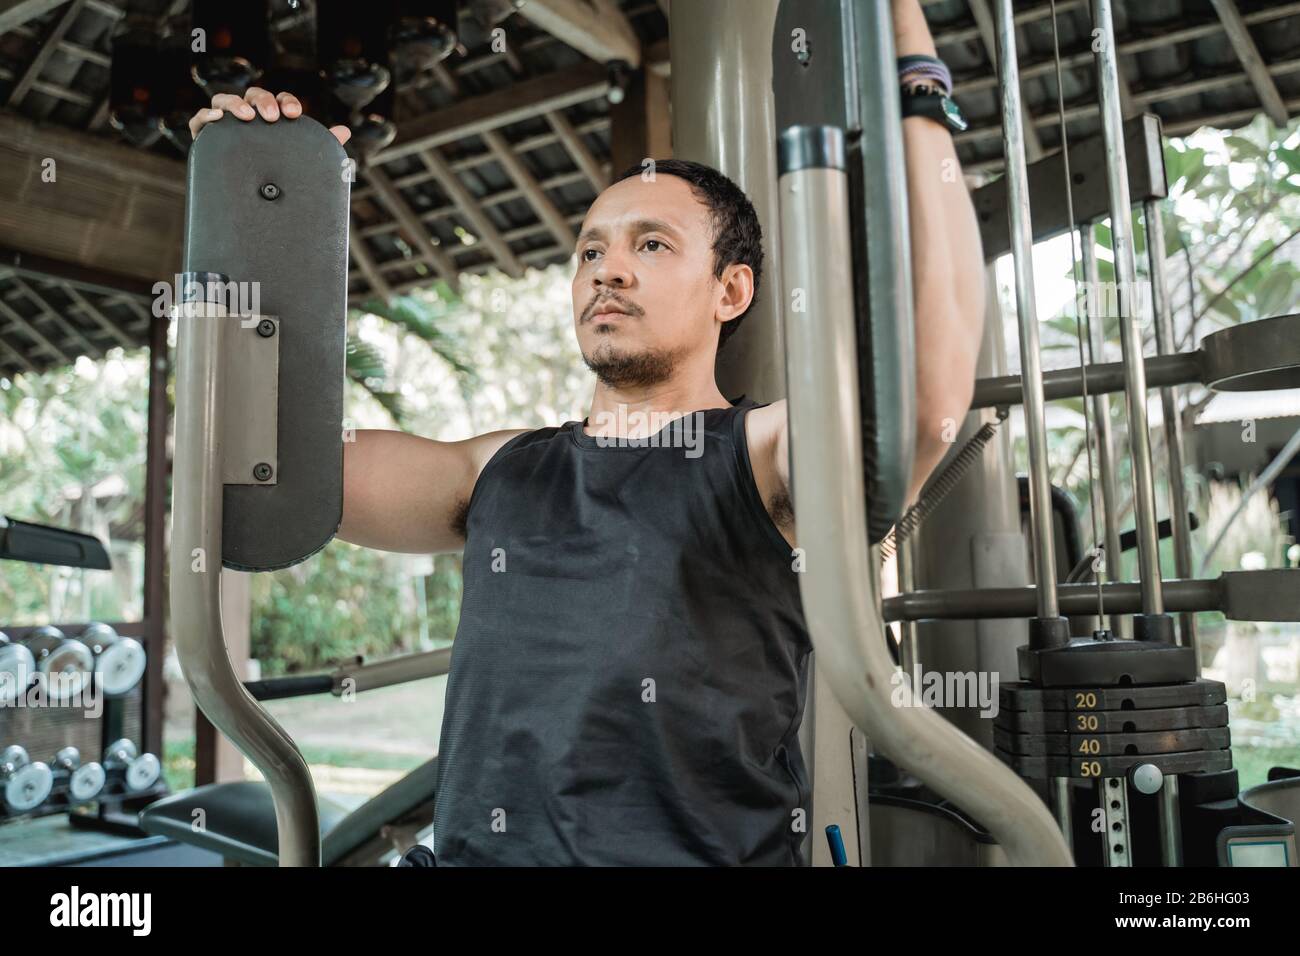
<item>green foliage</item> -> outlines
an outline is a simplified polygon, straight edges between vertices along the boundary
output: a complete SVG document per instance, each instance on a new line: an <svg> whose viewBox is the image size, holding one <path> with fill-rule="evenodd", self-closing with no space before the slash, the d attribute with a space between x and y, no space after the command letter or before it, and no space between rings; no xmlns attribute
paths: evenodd
<svg viewBox="0 0 1300 956"><path fill-rule="evenodd" d="M252 655L260 661L265 677L321 669L356 655L376 660L411 648L409 611L400 592L403 580L385 572L383 555L336 541L301 565L273 573L255 575L252 579L253 628L251 637Z"/></svg>
<svg viewBox="0 0 1300 956"><path fill-rule="evenodd" d="M0 563L0 624L37 624L53 620L136 619L142 614L143 585L139 574L142 559L148 388L147 355L115 349L99 362L84 358L70 367L0 380L0 512L18 519L65 527L94 535L108 544L114 571L87 571L11 562Z"/></svg>

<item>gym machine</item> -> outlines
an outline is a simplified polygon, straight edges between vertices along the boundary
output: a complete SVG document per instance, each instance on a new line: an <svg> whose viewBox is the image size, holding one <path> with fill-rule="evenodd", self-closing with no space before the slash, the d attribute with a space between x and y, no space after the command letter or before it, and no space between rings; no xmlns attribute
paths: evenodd
<svg viewBox="0 0 1300 956"><path fill-rule="evenodd" d="M177 288L178 354L172 538L170 560L172 627L182 671L200 709L260 770L267 783L240 781L205 785L158 800L139 814L142 830L215 852L232 864L259 866L375 865L414 842L431 821L438 759L428 760L355 810L317 796L305 761L285 730L259 705L261 701L330 693L337 696L448 673L449 649L370 664L354 663L327 674L244 682L236 675L224 642L219 598L222 568L265 572L301 563L333 538L342 516L343 403L350 159L322 125L305 116L292 122L215 124L205 127L190 151L183 274Z"/></svg>
<svg viewBox="0 0 1300 956"><path fill-rule="evenodd" d="M1111 217L1122 282L1136 278L1128 215L1133 172L1125 137L1151 131L1153 118L1120 123L1109 0L1094 0L1103 120L1099 142L1076 144L1030 174L1025 161L1011 2L995 3L1007 171L996 213L1007 218L1001 250L979 197L987 253L1014 256L1022 375L981 380L974 410L1024 405L1030 448L1028 490L1033 585L916 590L911 565L924 556L925 529L898 537L904 593L882 603L878 594L879 543L902 521L915 438L915 389L905 172L889 5L832 0L754 3L775 18L738 18L734 48L689 56L716 39L708 20L734 13L730 0L708 5L672 5L673 85L703 102L677 98L674 122L684 129L699 110L745 112L735 100L750 95L775 123L747 123L736 147L725 118L679 140L682 155L713 163L754 196L779 259L776 340L784 339L796 513L812 552L800 586L821 675L853 728L852 754L836 753L861 779L859 858L876 863L1059 865L1144 862L1294 863L1300 779L1280 770L1269 783L1238 795L1230 760L1222 684L1201 680L1190 613L1211 608L1250 619L1300 620L1296 571L1240 572L1201 582L1190 577L1186 502L1171 507L1179 578L1163 581L1157 559L1153 467L1145 420L1146 391L1198 380L1218 388L1279 388L1298 382L1300 317L1284 316L1208 336L1194 357L1174 354L1164 320L1159 355L1146 361L1132 309L1122 317L1123 362L1044 374L1040 365L1030 253L1034 240ZM221 569L270 570L302 561L328 543L341 517L341 429L348 199L343 153L319 125L305 118L289 123L206 126L191 150L179 342L172 582L173 629L187 680L201 709L262 771L268 785L220 784L161 801L141 814L143 828L247 855L252 862L305 866L342 861L345 854L321 852L337 823L321 811L302 755L256 701L289 693L326 692L325 677L249 688L238 680L224 648L218 599ZM1063 582L1055 547L1043 414L1046 400L1082 393L1094 404L1121 390L1128 405L1135 479L1138 581ZM980 643L1011 658L1021 680L1002 684L999 720L981 742L932 709L891 703L896 667L885 644L885 621L935 625L1005 618L1029 620L1027 644L1013 629L983 634ZM1074 202L1068 163L1094 150L1106 168L1100 208ZM1058 166L1066 167L1047 188L1065 197L1065 220L1055 227L1030 214L1032 188ZM759 31L772 83L731 84L724 96L715 78L752 70ZM261 310L232 315L230 284L257 283ZM1120 550L1112 487L1097 545ZM1107 837L1088 854L1089 802L1104 814ZM905 640L904 670L916 670L931 652L915 637ZM189 813L207 808L208 834L193 834ZM1073 636L1071 618L1093 617L1095 633ZM810 41L799 51L790 42L797 29ZM691 87L703 65L716 77ZM1015 480L1003 473L1006 495L1014 502ZM834 827L834 862L846 862ZM419 782L432 800L435 774Z"/></svg>
<svg viewBox="0 0 1300 956"><path fill-rule="evenodd" d="M1158 204L1165 189L1158 117L1121 123L1110 1L1093 0L1102 136L1039 163L1036 185L1059 196L1050 215L1032 218L1011 0L994 4L1006 176L976 198L989 256L1012 252L1022 375L980 380L973 409L1024 407L1029 458L1028 497L1033 586L914 591L910 550L902 547L901 595L883 602L884 619L906 623L1028 617L1028 642L1015 648L1019 681L1002 683L991 739L954 780L955 756L936 767L929 712L905 706L893 713L861 704L890 687L875 616L854 583L874 578L865 547L883 523L871 520L882 499L863 494L848 439L876 440L883 401L850 357L879 369L881 321L911 322L903 284L891 300L880 288L881 273L903 275L908 253L901 149L889 134L898 127L887 11L830 1L780 5L772 49L779 144L782 270L786 291L804 290L812 301L806 313L788 309L785 320L795 503L802 539L833 542L834 560L810 564L802 587L814 643L843 706L887 758L872 756L869 810L873 861L900 864L1064 862L1114 866L1146 864L1296 865L1295 824L1300 817L1300 772L1275 767L1271 782L1239 795L1231 764L1225 685L1202 679L1192 611L1218 609L1231 619L1300 621L1300 571L1227 572L1215 580L1192 580L1180 426L1171 389L1192 382L1234 391L1300 385L1300 316L1280 316L1214 333L1186 356L1173 351ZM1127 403L1134 481L1138 582L1060 583L1043 414L1046 400L1082 395L1105 422L1105 394L1123 391ZM1033 239L1083 228L1085 279L1097 286L1091 224L1110 216L1120 299L1121 363L1042 373L1031 254ZM1151 385L1160 387L1165 408L1177 581L1161 579L1146 401ZM1128 185L1136 165L1150 251L1157 355L1145 360L1132 291L1137 288ZM1106 529L1095 549L1118 555L1112 450L1105 434ZM961 479L941 470L921 495L924 512ZM812 51L792 58L788 37L806 29ZM1103 625L1105 614L1130 618L1131 640ZM1131 164L1125 144L1136 137L1148 148ZM817 35L852 37L852 43L816 45ZM914 638L905 672L921 671ZM1095 621L1093 634L1073 635L1080 618ZM1076 210L1072 193L1086 180L1085 200ZM860 410L844 399L862 385ZM1090 314L1095 349L1102 315ZM867 266L853 264L863 236ZM1000 213L1007 231L986 227ZM853 286L854 302L837 293Z"/></svg>

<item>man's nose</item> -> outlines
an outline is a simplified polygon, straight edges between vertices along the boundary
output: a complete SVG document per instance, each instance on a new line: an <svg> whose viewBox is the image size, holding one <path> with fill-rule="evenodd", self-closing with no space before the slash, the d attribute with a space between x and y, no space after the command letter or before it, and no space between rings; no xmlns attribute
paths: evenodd
<svg viewBox="0 0 1300 956"><path fill-rule="evenodd" d="M597 285L608 285L620 287L625 287L630 283L631 273L621 254L611 250L602 259L595 273L594 278Z"/></svg>

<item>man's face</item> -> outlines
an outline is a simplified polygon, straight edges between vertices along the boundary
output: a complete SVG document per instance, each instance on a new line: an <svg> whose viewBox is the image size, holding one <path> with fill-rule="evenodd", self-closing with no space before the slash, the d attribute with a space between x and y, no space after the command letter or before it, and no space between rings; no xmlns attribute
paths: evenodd
<svg viewBox="0 0 1300 956"><path fill-rule="evenodd" d="M577 266L572 288L576 335L585 361L603 383L613 387L645 387L669 380L675 370L695 356L715 353L720 319L730 319L742 313L752 295L752 284L734 278L738 271L752 276L747 266L732 265L719 280L713 273L712 229L708 210L692 193L689 183L673 175L659 175L650 183L638 176L618 182L601 193L588 211L577 245Z"/></svg>

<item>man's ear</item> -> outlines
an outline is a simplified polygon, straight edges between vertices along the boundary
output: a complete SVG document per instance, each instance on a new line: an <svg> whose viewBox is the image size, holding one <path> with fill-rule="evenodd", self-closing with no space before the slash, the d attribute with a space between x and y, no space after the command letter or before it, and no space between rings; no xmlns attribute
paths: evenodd
<svg viewBox="0 0 1300 956"><path fill-rule="evenodd" d="M722 286L723 295L719 305L719 318L724 321L730 320L740 316L747 310L754 296L754 275L751 267L742 263L734 263L724 269L719 280Z"/></svg>

